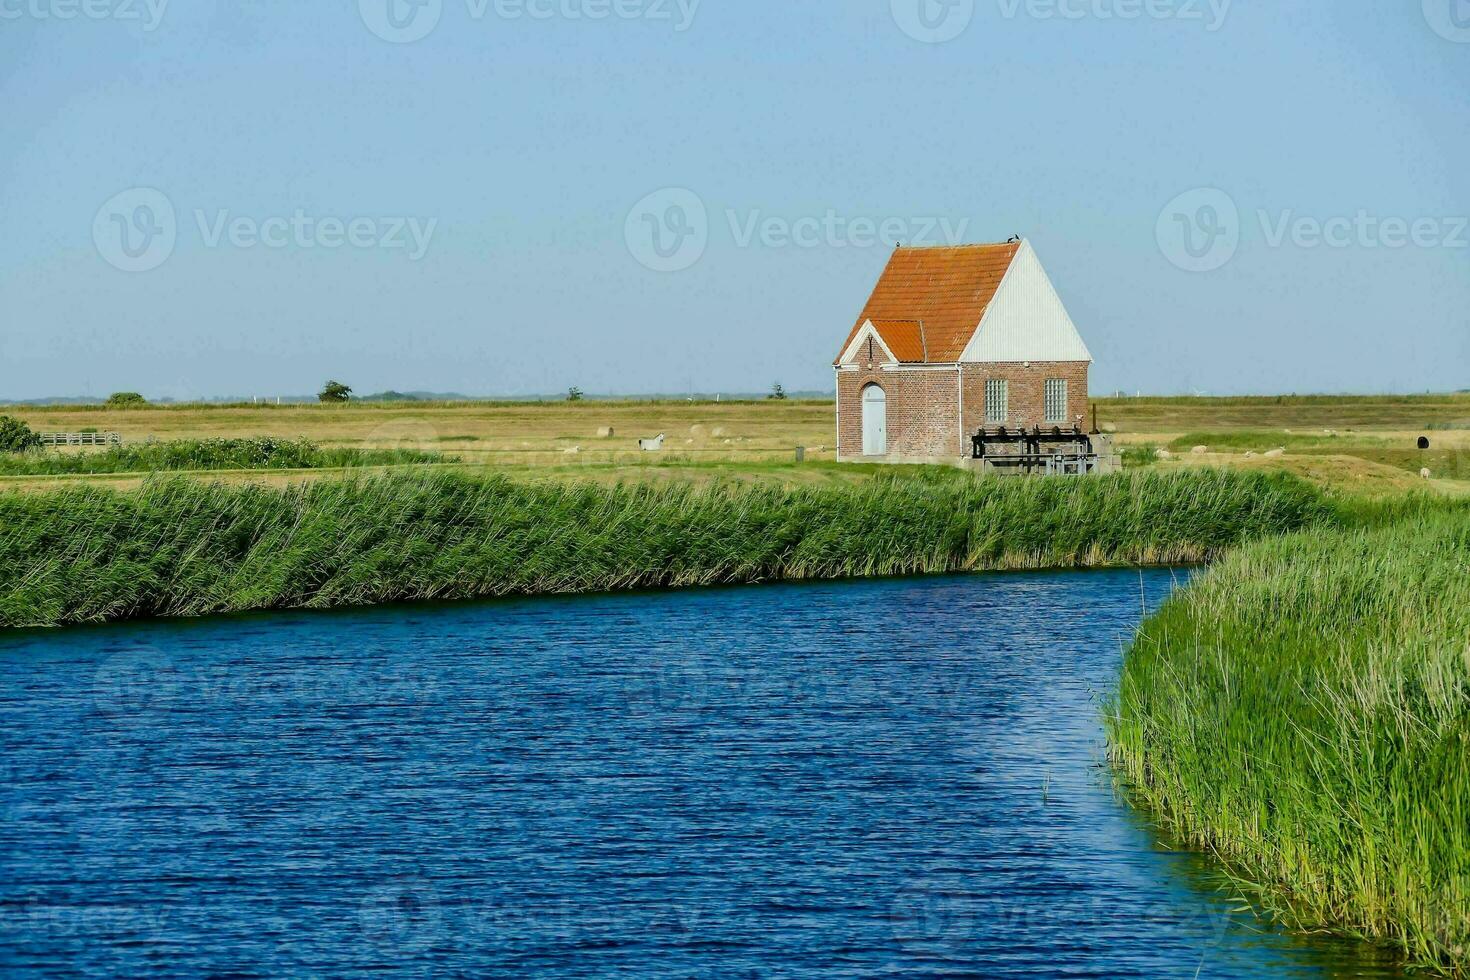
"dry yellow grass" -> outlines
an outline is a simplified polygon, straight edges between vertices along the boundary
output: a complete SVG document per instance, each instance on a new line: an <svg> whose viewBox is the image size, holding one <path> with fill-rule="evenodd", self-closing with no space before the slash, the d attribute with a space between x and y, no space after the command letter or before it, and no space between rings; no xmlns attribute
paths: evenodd
<svg viewBox="0 0 1470 980"><path fill-rule="evenodd" d="M791 482L861 479L864 471L816 465L792 466L795 446L803 446L812 465L834 461L834 407L830 401L796 400L718 403L649 402L378 404L271 406L164 406L130 410L16 407L0 410L20 417L40 431L74 431L93 428L120 432L126 440L262 436L310 439L327 446L424 449L458 456L466 467L487 468L530 479L743 479ZM1188 434L1253 432L1286 442L1334 430L1337 442L1275 459L1247 459L1239 448L1173 461L1166 465L1216 465L1288 469L1323 484L1391 494L1425 484L1418 477L1413 441L1429 427L1440 459L1470 460L1470 395L1379 397L1098 399L1098 419L1124 445L1167 444ZM82 478L120 486L136 485L136 476L7 478L0 485L34 490ZM211 477L279 482L330 475L332 470L307 473L214 473ZM637 439L666 434L663 454L641 453ZM1428 482L1450 492L1466 492L1462 481L1436 479ZM614 430L611 438L598 435L605 426Z"/></svg>
<svg viewBox="0 0 1470 980"><path fill-rule="evenodd" d="M409 447L453 453L473 463L563 465L569 455L585 456L604 463L641 457L637 439L666 434L665 454L681 454L700 459L743 460L792 459L796 445L806 446L812 458L833 458L834 412L831 402L789 401L728 403L635 402L589 402L536 405L478 404L217 407L199 406L109 411L90 409L5 409L40 431L77 431L89 427L119 432L125 440L271 436L310 439L322 444L370 448ZM615 430L612 438L597 435L604 426Z"/></svg>

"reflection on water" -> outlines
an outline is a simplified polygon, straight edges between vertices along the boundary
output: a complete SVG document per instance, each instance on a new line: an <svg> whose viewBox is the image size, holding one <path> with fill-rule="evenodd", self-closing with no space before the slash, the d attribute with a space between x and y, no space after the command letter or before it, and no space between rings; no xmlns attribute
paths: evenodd
<svg viewBox="0 0 1470 980"><path fill-rule="evenodd" d="M1353 944L1283 936L1233 907L1197 856L1167 851L1117 798L1102 762L1097 698L1112 685L1128 630L1174 583L1170 572L1112 572L934 578L246 617L12 636L0 642L3 811L0 815L0 954L9 975L345 975L934 976L973 972L994 976L1200 977L1398 975Z"/></svg>

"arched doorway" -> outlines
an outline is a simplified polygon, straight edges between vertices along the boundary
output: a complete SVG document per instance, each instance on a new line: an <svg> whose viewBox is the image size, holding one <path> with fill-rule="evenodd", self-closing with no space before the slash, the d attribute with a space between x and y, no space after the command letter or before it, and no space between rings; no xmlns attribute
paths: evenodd
<svg viewBox="0 0 1470 980"><path fill-rule="evenodd" d="M862 391L862 410L863 454L867 456L887 456L886 409L886 393L878 384L870 384Z"/></svg>

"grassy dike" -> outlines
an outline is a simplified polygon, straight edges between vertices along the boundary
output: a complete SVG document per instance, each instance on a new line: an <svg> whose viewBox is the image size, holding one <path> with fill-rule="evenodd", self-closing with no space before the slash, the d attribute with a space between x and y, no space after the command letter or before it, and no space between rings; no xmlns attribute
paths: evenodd
<svg viewBox="0 0 1470 980"><path fill-rule="evenodd" d="M1470 506L1403 501L1374 513L1342 513L1348 528L1320 528L1256 541L1239 548L1167 602L1142 628L1128 654L1108 725L1112 757L1139 803L1182 840L1215 854L1238 876L1255 884L1284 920L1302 928L1328 928L1391 942L1415 960L1463 975L1470 970Z"/></svg>
<svg viewBox="0 0 1470 980"><path fill-rule="evenodd" d="M849 486L799 487L522 483L443 472L372 476L278 488L155 477L135 492L83 486L45 493L0 495L0 627L27 627L262 609L339 607L396 601L996 569L1204 562L1241 541L1323 523L1331 513L1316 490L1290 476L1199 470L1174 474L1135 473L1088 480L971 480L956 475L887 477Z"/></svg>

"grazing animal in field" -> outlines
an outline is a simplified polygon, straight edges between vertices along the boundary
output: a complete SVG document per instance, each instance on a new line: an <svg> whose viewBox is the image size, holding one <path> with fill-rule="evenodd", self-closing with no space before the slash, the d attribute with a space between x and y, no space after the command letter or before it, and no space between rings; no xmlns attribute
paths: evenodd
<svg viewBox="0 0 1470 980"><path fill-rule="evenodd" d="M665 434L661 433L655 439L640 439L639 444L640 450L650 452L656 452L662 450L665 438Z"/></svg>
<svg viewBox="0 0 1470 980"><path fill-rule="evenodd" d="M1422 468L1420 472L1420 476L1425 479L1430 479L1432 475L1429 468Z"/></svg>

